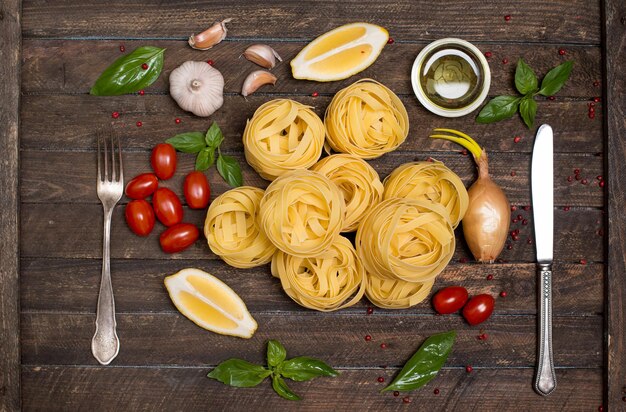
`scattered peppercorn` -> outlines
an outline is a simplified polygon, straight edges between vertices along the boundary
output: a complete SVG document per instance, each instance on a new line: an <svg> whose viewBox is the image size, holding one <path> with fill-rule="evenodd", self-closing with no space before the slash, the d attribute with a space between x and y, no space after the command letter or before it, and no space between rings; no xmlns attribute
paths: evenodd
<svg viewBox="0 0 626 412"><path fill-rule="evenodd" d="M141 96L143 96L145 94L144 90L141 90L137 93Z"/></svg>
<svg viewBox="0 0 626 412"><path fill-rule="evenodd" d="M137 121L136 124L137 127L141 127L143 125L141 121Z"/></svg>
<svg viewBox="0 0 626 412"><path fill-rule="evenodd" d="M379 383L383 383L385 380L385 378L381 376L380 375L377 379L377 380Z"/></svg>
<svg viewBox="0 0 626 412"><path fill-rule="evenodd" d="M372 337L370 335L366 335L364 339L366 340L364 341L369 341L367 342L371 341Z"/></svg>
<svg viewBox="0 0 626 412"><path fill-rule="evenodd" d="M493 280L494 276L492 274L488 274L490 275L487 275L486 279L489 280Z"/></svg>
<svg viewBox="0 0 626 412"><path fill-rule="evenodd" d="M558 54L562 56L566 54L566 50L561 48L560 50L559 48Z"/></svg>
<svg viewBox="0 0 626 412"><path fill-rule="evenodd" d="M511 171L510 175L514 177L515 175L516 177L516 172L515 171Z"/></svg>
<svg viewBox="0 0 626 412"><path fill-rule="evenodd" d="M372 307L368 307L367 310L367 314L369 315L373 314L374 310L374 308Z"/></svg>
<svg viewBox="0 0 626 412"><path fill-rule="evenodd" d="M533 242L534 241L530 238L527 239L527 244L532 244Z"/></svg>
<svg viewBox="0 0 626 412"><path fill-rule="evenodd" d="M409 398L408 396L403 398L403 403L407 403L407 404L411 402L410 396Z"/></svg>
<svg viewBox="0 0 626 412"><path fill-rule="evenodd" d="M381 349L385 349L387 348L387 344L385 343L381 343L380 346Z"/></svg>
<svg viewBox="0 0 626 412"><path fill-rule="evenodd" d="M180 118L176 118L175 121L176 124L180 124L181 123L181 119Z"/></svg>
<svg viewBox="0 0 626 412"><path fill-rule="evenodd" d="M593 100L595 103L599 103L601 100L601 98L599 97L594 97Z"/></svg>
<svg viewBox="0 0 626 412"><path fill-rule="evenodd" d="M521 141L521 137L519 136L515 136L514 139L514 143L519 143Z"/></svg>
<svg viewBox="0 0 626 412"><path fill-rule="evenodd" d="M400 391L394 391L393 394L394 397L398 397L400 393L398 392Z"/></svg>
<svg viewBox="0 0 626 412"><path fill-rule="evenodd" d="M119 48L120 52L125 52L125 47L124 45L120 45Z"/></svg>
<svg viewBox="0 0 626 412"><path fill-rule="evenodd" d="M433 391L434 394L437 395L440 393L440 392L439 388L435 388Z"/></svg>
<svg viewBox="0 0 626 412"><path fill-rule="evenodd" d="M505 15L504 18L505 21L508 22L511 20L511 16L509 15Z"/></svg>
<svg viewBox="0 0 626 412"><path fill-rule="evenodd" d="M586 265L588 263L586 259L581 259L580 262L581 265Z"/></svg>
<svg viewBox="0 0 626 412"><path fill-rule="evenodd" d="M505 297L507 296L507 292L505 291L501 291L500 294L501 297Z"/></svg>
<svg viewBox="0 0 626 412"><path fill-rule="evenodd" d="M209 59L208 61L207 59L207 64L211 65L212 66L214 65L214 61Z"/></svg>
<svg viewBox="0 0 626 412"><path fill-rule="evenodd" d="M513 246L510 244L507 245L507 250L512 250Z"/></svg>
<svg viewBox="0 0 626 412"><path fill-rule="evenodd" d="M583 185L587 185L588 184L588 180L586 179L582 179L581 182Z"/></svg>
<svg viewBox="0 0 626 412"><path fill-rule="evenodd" d="M568 176L567 179L568 182L572 182L573 181L573 177L572 176Z"/></svg>
<svg viewBox="0 0 626 412"><path fill-rule="evenodd" d="M580 169L576 168L575 170L574 168L574 174L580 174Z"/></svg>
<svg viewBox="0 0 626 412"><path fill-rule="evenodd" d="M142 67L143 70L147 70L149 67L147 63L143 63L141 67Z"/></svg>
<svg viewBox="0 0 626 412"><path fill-rule="evenodd" d="M563 209L565 211L569 211L570 210L570 206L564 206Z"/></svg>
<svg viewBox="0 0 626 412"><path fill-rule="evenodd" d="M527 206L523 206L523 210L526 211L527 211L531 210L531 206L529 205L525 205Z"/></svg>
<svg viewBox="0 0 626 412"><path fill-rule="evenodd" d="M471 373L473 371L473 367L469 365L468 364L465 368L465 369L467 373Z"/></svg>
<svg viewBox="0 0 626 412"><path fill-rule="evenodd" d="M459 263L467 263L468 259L464 257L463 257L459 259Z"/></svg>
<svg viewBox="0 0 626 412"><path fill-rule="evenodd" d="M117 112L113 112L112 114L112 118L117 119L119 116L119 112L115 111Z"/></svg>
<svg viewBox="0 0 626 412"><path fill-rule="evenodd" d="M392 44L396 41L391 37L390 36L387 42L387 44Z"/></svg>
<svg viewBox="0 0 626 412"><path fill-rule="evenodd" d="M502 59L502 63L504 64L508 64L509 60L507 58L503 58L505 59Z"/></svg>
<svg viewBox="0 0 626 412"><path fill-rule="evenodd" d="M605 181L600 181L599 184L600 187L604 187L605 185Z"/></svg>
<svg viewBox="0 0 626 412"><path fill-rule="evenodd" d="M522 225L526 225L528 224L528 220L527 219L523 219L522 221Z"/></svg>
<svg viewBox="0 0 626 412"><path fill-rule="evenodd" d="M594 81L593 85L594 87L598 87L600 86L600 82L596 80L597 81Z"/></svg>
<svg viewBox="0 0 626 412"><path fill-rule="evenodd" d="M468 151L465 149L461 150L460 152L463 156L467 156L468 155Z"/></svg>
<svg viewBox="0 0 626 412"><path fill-rule="evenodd" d="M556 99L556 97L554 96L550 96L549 95L548 100L553 101L557 100Z"/></svg>
<svg viewBox="0 0 626 412"><path fill-rule="evenodd" d="M312 93L312 97L318 97L319 95L319 94L317 91Z"/></svg>
<svg viewBox="0 0 626 412"><path fill-rule="evenodd" d="M485 57L487 58L491 58L492 56L492 52L488 51L484 53Z"/></svg>
<svg viewBox="0 0 626 412"><path fill-rule="evenodd" d="M511 211L516 211L517 209L518 208L514 205L511 206Z"/></svg>

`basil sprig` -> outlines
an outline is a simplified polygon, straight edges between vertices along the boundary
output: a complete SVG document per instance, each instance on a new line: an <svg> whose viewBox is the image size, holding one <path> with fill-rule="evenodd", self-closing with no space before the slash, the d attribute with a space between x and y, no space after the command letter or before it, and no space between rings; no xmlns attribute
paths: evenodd
<svg viewBox="0 0 626 412"><path fill-rule="evenodd" d="M199 171L204 171L210 168L215 162L215 155L216 149L218 154L216 167L219 173L230 186L235 187L243 186L243 178L240 166L236 158L221 154L220 146L224 139L223 133L217 124L214 121L206 133L198 132L189 132L180 134L166 140L166 142L170 144L178 151L186 153L197 153L195 165L195 169Z"/></svg>
<svg viewBox="0 0 626 412"><path fill-rule="evenodd" d="M381 391L408 391L416 389L424 385L434 378L445 363L452 349L456 333L453 329L447 332L434 335L428 338L415 353L406 363L393 381Z"/></svg>
<svg viewBox="0 0 626 412"><path fill-rule="evenodd" d="M550 70L543 79L540 88L538 79L534 71L520 58L518 61L515 74L515 86L517 90L522 96L498 96L489 101L483 108L478 115L476 119L477 123L491 123L510 118L514 116L518 111L524 122L529 129L533 128L538 106L534 99L537 94L548 97L552 96L558 92L564 85L569 78L573 67L573 61L568 61Z"/></svg>
<svg viewBox="0 0 626 412"><path fill-rule="evenodd" d="M162 70L165 49L148 46L138 48L129 54L119 58L104 71L90 90L90 95L103 96L109 96L126 94L136 92L149 86L156 81Z"/></svg>
<svg viewBox="0 0 626 412"><path fill-rule="evenodd" d="M272 386L275 392L282 397L289 400L298 400L302 399L288 387L284 378L288 378L294 381L306 381L320 376L336 377L339 373L322 361L311 357L298 357L286 360L287 352L283 345L275 340L269 340L267 348L267 367L255 364L239 359L230 359L221 363L206 376L217 380L225 384L236 387L251 387L256 386L270 376L272 380Z"/></svg>

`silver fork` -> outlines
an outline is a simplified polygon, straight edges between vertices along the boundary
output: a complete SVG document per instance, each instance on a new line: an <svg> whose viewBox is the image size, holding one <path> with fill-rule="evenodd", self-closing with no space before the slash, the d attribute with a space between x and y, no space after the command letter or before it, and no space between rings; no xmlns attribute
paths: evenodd
<svg viewBox="0 0 626 412"><path fill-rule="evenodd" d="M98 196L102 203L104 212L103 261L100 288L97 307L96 327L91 346L93 354L100 364L107 365L118 355L120 345L116 330L115 307L110 270L110 238L112 213L115 206L122 196L124 184L121 144L118 139L111 138L108 146L107 137L103 131L98 131L98 157L97 164L98 168L97 189ZM117 140L119 173L116 169L115 139ZM102 152L101 145L105 148ZM103 162L105 168L101 167ZM107 150L109 145L111 150Z"/></svg>

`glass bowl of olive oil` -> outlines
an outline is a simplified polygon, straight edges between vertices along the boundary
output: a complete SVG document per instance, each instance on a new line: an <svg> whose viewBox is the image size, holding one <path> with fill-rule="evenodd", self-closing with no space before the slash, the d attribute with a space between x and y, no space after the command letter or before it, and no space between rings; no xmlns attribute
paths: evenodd
<svg viewBox="0 0 626 412"><path fill-rule="evenodd" d="M458 117L466 115L478 108L487 96L490 87L491 75L487 60L477 47L466 41L454 38L445 38L429 44L419 53L412 67L411 78L413 89L420 103L431 112L444 117Z"/></svg>

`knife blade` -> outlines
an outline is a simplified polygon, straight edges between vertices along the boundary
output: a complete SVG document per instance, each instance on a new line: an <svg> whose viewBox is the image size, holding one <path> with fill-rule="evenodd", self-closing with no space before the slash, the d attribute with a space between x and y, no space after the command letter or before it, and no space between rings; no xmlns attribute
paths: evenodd
<svg viewBox="0 0 626 412"><path fill-rule="evenodd" d="M552 274L554 223L553 156L553 130L549 125L545 124L538 128L533 150L531 169L531 179L533 214L537 260L538 286L538 317L539 331L537 364L535 382L535 391L541 395L549 395L556 387L556 378L554 368L552 346Z"/></svg>

